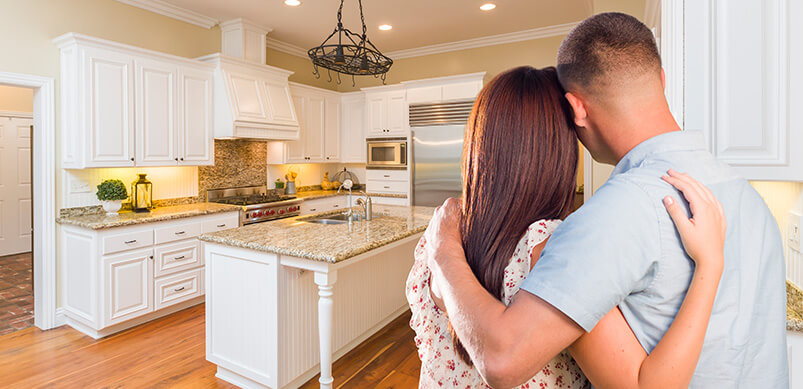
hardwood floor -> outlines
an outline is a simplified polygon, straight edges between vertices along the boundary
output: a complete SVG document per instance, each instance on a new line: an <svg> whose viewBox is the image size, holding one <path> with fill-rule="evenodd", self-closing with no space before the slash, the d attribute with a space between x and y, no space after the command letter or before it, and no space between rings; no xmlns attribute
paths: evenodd
<svg viewBox="0 0 803 389"><path fill-rule="evenodd" d="M94 340L67 326L44 332L34 327L0 336L0 386L14 388L52 387L57 388L102 388L111 387L150 388L154 387L209 388L230 388L235 387L215 377L216 367L205 359L204 305L199 305L100 340ZM340 359L334 365L334 387L339 388L377 387L388 388L416 388L420 365L413 340L413 333L407 324L411 315L407 312ZM303 388L317 388L317 376L305 384Z"/></svg>

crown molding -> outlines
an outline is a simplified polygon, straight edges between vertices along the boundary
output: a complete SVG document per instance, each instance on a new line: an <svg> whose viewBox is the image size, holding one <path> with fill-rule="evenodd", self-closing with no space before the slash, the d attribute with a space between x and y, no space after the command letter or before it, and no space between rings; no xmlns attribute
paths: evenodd
<svg viewBox="0 0 803 389"><path fill-rule="evenodd" d="M281 41L271 37L267 37L266 42L268 48L296 56L304 58L308 58L308 50L296 45Z"/></svg>
<svg viewBox="0 0 803 389"><path fill-rule="evenodd" d="M209 29L220 23L218 20L213 18L191 10L171 4L161 0L116 0L119 2L179 20L195 25Z"/></svg>
<svg viewBox="0 0 803 389"><path fill-rule="evenodd" d="M447 43L389 52L384 54L391 58L394 59L408 58L489 46L550 37L568 34L580 22L573 22L564 24L544 27L521 31ZM289 54L305 58L309 57L306 50L298 46L268 37L267 44L269 48Z"/></svg>
<svg viewBox="0 0 803 389"><path fill-rule="evenodd" d="M401 50L384 53L389 57L393 59L398 59L422 56L462 50L496 45L544 38L568 34L580 22L573 22L564 24L543 27L527 30L453 42L426 46L410 49Z"/></svg>

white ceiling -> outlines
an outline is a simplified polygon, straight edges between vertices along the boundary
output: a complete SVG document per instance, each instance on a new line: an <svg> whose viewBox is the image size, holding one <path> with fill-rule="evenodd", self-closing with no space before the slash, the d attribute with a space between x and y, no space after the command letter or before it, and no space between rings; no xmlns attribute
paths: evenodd
<svg viewBox="0 0 803 389"><path fill-rule="evenodd" d="M479 10L479 6L490 0L362 0L369 39L383 52L396 51L514 32L580 21L591 14L591 0L492 0L498 7L488 12ZM302 4L297 7L288 7L280 0L163 0L168 3L223 21L242 17L274 30L267 36L306 49L319 45L333 30L336 24L336 16L339 0L301 0ZM345 26L356 32L361 31L357 0L344 0L343 21ZM377 27L381 24L392 24L393 30L380 32Z"/></svg>

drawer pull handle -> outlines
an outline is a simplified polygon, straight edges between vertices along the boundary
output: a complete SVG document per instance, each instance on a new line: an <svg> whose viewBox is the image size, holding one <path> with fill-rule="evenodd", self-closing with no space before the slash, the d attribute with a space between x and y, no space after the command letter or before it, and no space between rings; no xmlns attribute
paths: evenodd
<svg viewBox="0 0 803 389"><path fill-rule="evenodd" d="M183 255L180 256L176 257L175 256L174 260L180 260L185 258L185 256Z"/></svg>
<svg viewBox="0 0 803 389"><path fill-rule="evenodd" d="M184 290L185 288L183 285L182 287L174 289L175 292L178 292Z"/></svg>
<svg viewBox="0 0 803 389"><path fill-rule="evenodd" d="M340 205L336 204L332 206L335 208L340 207L338 206Z"/></svg>
<svg viewBox="0 0 803 389"><path fill-rule="evenodd" d="M135 238L134 240L126 241L123 243L128 244L132 244L137 242L137 241Z"/></svg>
<svg viewBox="0 0 803 389"><path fill-rule="evenodd" d="M391 176L389 175L385 175L382 177L388 178Z"/></svg>
<svg viewBox="0 0 803 389"><path fill-rule="evenodd" d="M311 208L310 211L317 211L317 209L315 208Z"/></svg>
<svg viewBox="0 0 803 389"><path fill-rule="evenodd" d="M390 187L388 186L384 186L385 189L390 189Z"/></svg>
<svg viewBox="0 0 803 389"><path fill-rule="evenodd" d="M221 224L217 225L217 228L222 228L226 226L226 224Z"/></svg>
<svg viewBox="0 0 803 389"><path fill-rule="evenodd" d="M185 231L178 231L180 232L175 232L175 235L180 235L185 234Z"/></svg>

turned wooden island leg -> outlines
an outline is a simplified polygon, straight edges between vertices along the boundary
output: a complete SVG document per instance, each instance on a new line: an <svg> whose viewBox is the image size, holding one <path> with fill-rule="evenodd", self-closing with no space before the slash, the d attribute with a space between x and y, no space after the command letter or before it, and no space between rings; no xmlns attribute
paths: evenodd
<svg viewBox="0 0 803 389"><path fill-rule="evenodd" d="M321 371L319 381L321 389L331 389L333 381L332 370L332 336L333 314L333 285L337 279L337 275L336 271L331 271L327 273L317 271L314 275L314 279L318 287L319 300L318 301L318 321L320 352L320 369Z"/></svg>

